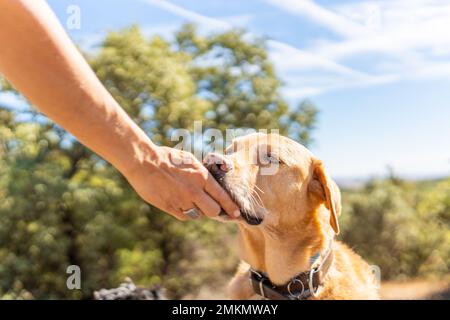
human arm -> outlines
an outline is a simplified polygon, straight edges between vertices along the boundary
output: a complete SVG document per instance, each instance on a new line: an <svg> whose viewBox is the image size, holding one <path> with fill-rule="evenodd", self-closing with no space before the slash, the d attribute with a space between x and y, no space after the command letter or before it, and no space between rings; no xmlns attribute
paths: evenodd
<svg viewBox="0 0 450 320"><path fill-rule="evenodd" d="M169 148L156 146L142 130L137 126L103 86L75 46L71 41L44 0L0 0L0 72L34 105L42 112L71 133L82 143L108 161L120 171L144 200L180 219L186 219L182 211L198 206L204 214L211 217L218 215L221 207L231 216L239 212L238 208L202 165L192 154ZM181 164L173 160L181 158L186 160Z"/></svg>

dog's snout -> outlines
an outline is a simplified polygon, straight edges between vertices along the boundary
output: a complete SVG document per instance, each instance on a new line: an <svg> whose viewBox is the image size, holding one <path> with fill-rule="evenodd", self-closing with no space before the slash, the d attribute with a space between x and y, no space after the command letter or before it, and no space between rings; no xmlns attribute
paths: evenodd
<svg viewBox="0 0 450 320"><path fill-rule="evenodd" d="M216 153L209 153L205 158L203 162L207 169L217 178L223 177L224 174L232 170L233 168L233 164L231 160L220 154Z"/></svg>

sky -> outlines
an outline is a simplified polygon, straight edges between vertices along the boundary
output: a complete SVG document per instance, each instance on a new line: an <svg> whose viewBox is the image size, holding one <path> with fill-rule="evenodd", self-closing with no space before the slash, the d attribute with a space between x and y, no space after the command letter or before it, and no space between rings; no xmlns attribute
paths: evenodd
<svg viewBox="0 0 450 320"><path fill-rule="evenodd" d="M340 178L360 178L386 174L388 165L399 175L412 178L438 177L450 174L450 18L450 1L444 0L201 0L47 0L73 40L83 48L89 49L98 44L108 31L115 30L134 24L139 24L147 36L158 34L168 38L184 23L193 21L204 34L224 31L234 28L243 28L250 34L266 38L270 56L283 83L282 94L292 106L306 99L311 100L321 111L312 151L323 160L333 176ZM69 28L68 21L73 4L80 10L80 29Z"/></svg>

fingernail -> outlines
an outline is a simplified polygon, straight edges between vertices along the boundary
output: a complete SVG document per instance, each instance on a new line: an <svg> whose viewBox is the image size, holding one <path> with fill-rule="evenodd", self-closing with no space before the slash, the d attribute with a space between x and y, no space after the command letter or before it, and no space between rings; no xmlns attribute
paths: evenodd
<svg viewBox="0 0 450 320"><path fill-rule="evenodd" d="M240 210L236 210L233 212L233 216L236 218L238 218L241 214Z"/></svg>

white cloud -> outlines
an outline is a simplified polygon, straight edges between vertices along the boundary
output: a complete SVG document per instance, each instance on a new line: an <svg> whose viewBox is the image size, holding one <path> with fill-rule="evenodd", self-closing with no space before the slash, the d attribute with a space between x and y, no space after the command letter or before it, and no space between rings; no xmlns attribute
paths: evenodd
<svg viewBox="0 0 450 320"><path fill-rule="evenodd" d="M138 0L140 1L159 8L166 11L171 13L177 16L185 19L190 22L194 22L198 24L202 25L202 27L209 31L223 31L238 27L244 27L252 20L253 16L248 14L242 15L227 16L219 18L212 18L174 4L168 1L164 0Z"/></svg>
<svg viewBox="0 0 450 320"><path fill-rule="evenodd" d="M212 30L226 30L230 28L232 24L216 19L212 18L199 14L195 12L176 5L168 1L162 0L140 0L140 1L157 7L172 13L189 21L194 21L202 26Z"/></svg>
<svg viewBox="0 0 450 320"><path fill-rule="evenodd" d="M296 100L333 91L379 85L405 80L430 79L450 79L450 17L450 3L446 0L371 0L347 2L330 6L321 6L310 0L262 0L276 7L309 20L341 36L341 40L332 40L328 38L317 38L310 47L298 48L287 43L272 39L267 41L270 57L285 84L284 92L289 99ZM255 17L247 14L215 18L206 16L164 0L138 0L144 3L172 13L184 22L193 22L199 25L201 32L220 32L236 28L246 28ZM157 26L142 27L145 35L159 34L169 39L181 24L176 22ZM105 31L81 36L75 39L83 49L93 50L105 36ZM360 70L347 66L361 58L365 62L359 65ZM258 36L249 32L246 36L252 38Z"/></svg>
<svg viewBox="0 0 450 320"><path fill-rule="evenodd" d="M368 31L364 27L355 22L324 8L309 0L264 0L272 5L280 8L290 13L306 17L321 24L321 25L329 27L333 31L341 35L348 37L352 37L365 34Z"/></svg>
<svg viewBox="0 0 450 320"><path fill-rule="evenodd" d="M413 79L447 77L450 61L445 60L450 52L450 3L440 0L407 0L357 1L325 8L310 0L263 0L291 14L306 17L341 36L341 40L318 39L312 47L301 49L280 41L267 40L270 56L286 84L283 91L289 99L299 99L332 91L386 84L405 79ZM247 15L217 18L212 18L163 0L140 0L140 1L167 11L187 21L196 23L205 31L225 31L237 27L245 27L253 17ZM345 65L341 62L366 57L368 53L377 53L377 59L373 62L372 71L358 71ZM155 29L148 32L157 33L164 30Z"/></svg>
<svg viewBox="0 0 450 320"><path fill-rule="evenodd" d="M346 67L326 58L317 55L297 48L282 42L274 40L268 40L268 45L270 50L270 54L272 58L276 63L279 71L288 72L308 70L325 70L345 74L352 74L358 76L364 75L363 74L350 68Z"/></svg>
<svg viewBox="0 0 450 320"><path fill-rule="evenodd" d="M377 76L363 75L356 77L352 76L332 75L320 75L306 75L290 77L287 78L287 86L282 91L285 97L291 100L297 101L301 99L307 98L330 92L342 90L368 87L378 85L382 85L398 81L399 75L391 74Z"/></svg>
<svg viewBox="0 0 450 320"><path fill-rule="evenodd" d="M395 81L397 76L391 75L374 76L361 72L357 71L315 54L299 49L278 41L273 40L269 40L268 44L271 61L274 61L277 70L281 73L286 84L282 91L285 97L291 100L298 100L309 97L316 96L328 92L348 88L352 88L383 84Z"/></svg>
<svg viewBox="0 0 450 320"><path fill-rule="evenodd" d="M329 42L318 45L315 49L315 51L332 59L336 60L351 57L358 54L362 54L372 52L397 55L417 49L432 50L436 52L442 51L443 48L448 49L450 44L450 5L438 9L433 7L429 14L422 16L414 13L416 8L405 9L404 15L408 17L403 19L399 11L398 13L396 7L392 8L388 6L380 7L380 22L377 33L369 33L363 37L358 37L338 42ZM358 4L357 7L350 10L354 11L358 8L364 8L363 4ZM340 9L344 12L348 5ZM415 16L417 20L411 20L411 16Z"/></svg>
<svg viewBox="0 0 450 320"><path fill-rule="evenodd" d="M236 15L232 16L228 16L220 18L220 20L222 20L228 23L234 27L240 28L244 28L252 21L254 17L251 15Z"/></svg>
<svg viewBox="0 0 450 320"><path fill-rule="evenodd" d="M327 58L312 52L305 51L283 42L274 40L268 40L269 54L286 85L285 91L288 97L293 99L320 94L328 91L346 87L359 86L367 84L371 84L384 83L379 78L352 69ZM208 17L166 1L160 0L139 0L172 13L177 16L184 18L199 25L204 29L211 31L225 31L236 27L236 19L230 18L214 18ZM358 26L342 22L346 19L340 19L334 15L328 14L322 9L311 2L307 1L306 8L315 14L331 26L334 26L342 23L342 30L347 29L352 35L361 32ZM249 21L250 17L238 17L239 27L244 26ZM314 76L320 76L322 80L326 80L326 83L315 82L307 81ZM298 74L302 74L303 83L300 89ZM255 36L249 33L250 38Z"/></svg>
<svg viewBox="0 0 450 320"><path fill-rule="evenodd" d="M264 0L267 2L290 13L303 17L307 16L316 23L342 36L342 40L317 39L314 45L303 50L320 59L341 65L346 62L350 62L356 59L372 59L364 68L372 70L376 75L362 78L358 75L348 81L344 79L337 85L322 85L319 90L307 90L322 93L339 88L354 87L355 80L363 80L357 84L364 86L410 79L449 78L450 52L450 3L446 0L377 0L355 1L326 8L317 4L311 0Z"/></svg>

